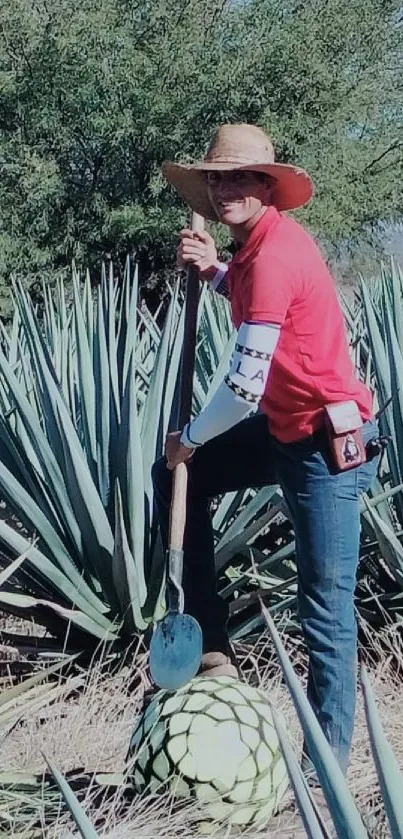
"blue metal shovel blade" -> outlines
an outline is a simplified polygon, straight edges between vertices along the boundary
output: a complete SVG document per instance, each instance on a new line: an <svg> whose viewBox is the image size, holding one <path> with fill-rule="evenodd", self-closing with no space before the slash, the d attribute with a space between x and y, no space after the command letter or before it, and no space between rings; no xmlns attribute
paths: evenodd
<svg viewBox="0 0 403 839"><path fill-rule="evenodd" d="M153 680L160 687L169 691L179 689L195 676L199 668L202 655L202 631L196 619L189 615L177 613L169 613L157 626L152 637L150 647L150 669Z"/></svg>

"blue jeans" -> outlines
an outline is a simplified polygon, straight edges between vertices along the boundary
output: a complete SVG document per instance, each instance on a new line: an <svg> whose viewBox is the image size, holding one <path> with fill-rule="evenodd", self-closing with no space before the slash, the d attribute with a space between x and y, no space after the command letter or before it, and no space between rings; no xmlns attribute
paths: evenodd
<svg viewBox="0 0 403 839"><path fill-rule="evenodd" d="M184 548L184 577L185 609L199 621L203 632L204 650L228 650L227 622L229 608L216 592L213 532L209 508L211 498L224 492L279 483L287 503L295 534L298 575L298 610L309 654L308 698L343 770L347 767L354 724L357 662L357 632L354 608L354 595L359 552L360 522L359 495L369 488L376 473L378 457L357 468L338 473L333 465L325 434L321 431L297 443L281 443L269 433L267 419L264 414L256 414L196 450L189 469L188 506ZM165 548L167 543L172 474L166 467L165 457L154 463L153 476L156 509ZM367 422L363 430L365 442L379 435L376 422Z"/></svg>

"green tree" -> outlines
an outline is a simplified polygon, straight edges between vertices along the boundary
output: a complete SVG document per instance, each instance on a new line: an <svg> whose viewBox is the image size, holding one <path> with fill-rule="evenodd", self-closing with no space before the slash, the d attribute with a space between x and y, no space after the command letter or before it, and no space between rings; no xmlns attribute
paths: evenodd
<svg viewBox="0 0 403 839"><path fill-rule="evenodd" d="M396 221L402 214L403 113L401 75L402 50L398 0L305 0L250 0L244 3L213 0L4 0L0 12L0 271L3 277L17 270L33 277L64 269L73 258L92 267L110 254L118 264L130 252L140 263L143 278L149 278L172 263L177 231L186 219L186 210L161 177L160 167L164 158L189 159L202 155L213 130L224 121L259 122L272 133L280 161L296 161L311 170L318 194L311 206L297 214L328 247L356 243L363 235L375 232L380 222Z"/></svg>

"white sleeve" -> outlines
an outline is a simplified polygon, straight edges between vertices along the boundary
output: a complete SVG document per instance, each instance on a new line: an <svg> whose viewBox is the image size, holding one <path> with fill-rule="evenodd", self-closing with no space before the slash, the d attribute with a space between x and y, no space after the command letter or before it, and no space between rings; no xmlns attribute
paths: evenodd
<svg viewBox="0 0 403 839"><path fill-rule="evenodd" d="M228 270L228 266L224 263L220 263L220 267L217 271L213 279L210 283L210 287L214 289L218 293L227 298L230 296L228 286L226 280L226 275Z"/></svg>
<svg viewBox="0 0 403 839"><path fill-rule="evenodd" d="M211 401L195 420L188 424L183 431L180 441L187 447L194 448L221 434L246 418L251 411L257 407L265 391L271 362L280 334L280 325L268 323L251 323L243 322L240 327L230 369L228 374L218 388Z"/></svg>

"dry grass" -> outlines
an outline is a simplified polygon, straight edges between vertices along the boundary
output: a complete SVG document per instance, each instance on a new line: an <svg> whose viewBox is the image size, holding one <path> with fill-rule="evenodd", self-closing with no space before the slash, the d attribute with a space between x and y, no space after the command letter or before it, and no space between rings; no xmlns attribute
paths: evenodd
<svg viewBox="0 0 403 839"><path fill-rule="evenodd" d="M86 773L123 771L128 744L136 716L141 709L143 689L148 685L145 659L139 659L140 687L130 691L133 675L126 666L114 675L107 675L101 665L94 666L85 678L85 688L62 697L44 710L37 711L19 723L3 742L0 757L0 771L21 770L39 773L45 769L44 754L64 772L81 767ZM152 799L145 795L126 802L119 791L112 797L94 801L95 787L90 784L85 795L84 804L101 835L110 839L155 839L188 839L196 835L191 804L178 809L163 795ZM378 839L388 836L367 735L361 696L359 696L357 720L349 778L349 784L372 836ZM392 747L403 767L403 744L401 733L403 686L395 666L391 668L391 656L403 663L403 655L394 633L385 634L382 661L371 670L371 679L379 704L382 721ZM288 730L297 748L300 743L300 732L295 713L279 672L267 658L267 647L262 644L251 652L239 647L249 679L258 682L286 718ZM282 812L274 818L263 835L277 839L295 839L305 835L290 796ZM66 839L78 834L61 808L56 814L51 825L43 828L41 835L50 839ZM44 805L38 800L35 817L40 817ZM298 651L298 669L303 673L304 663ZM229 835L217 829L213 836Z"/></svg>

